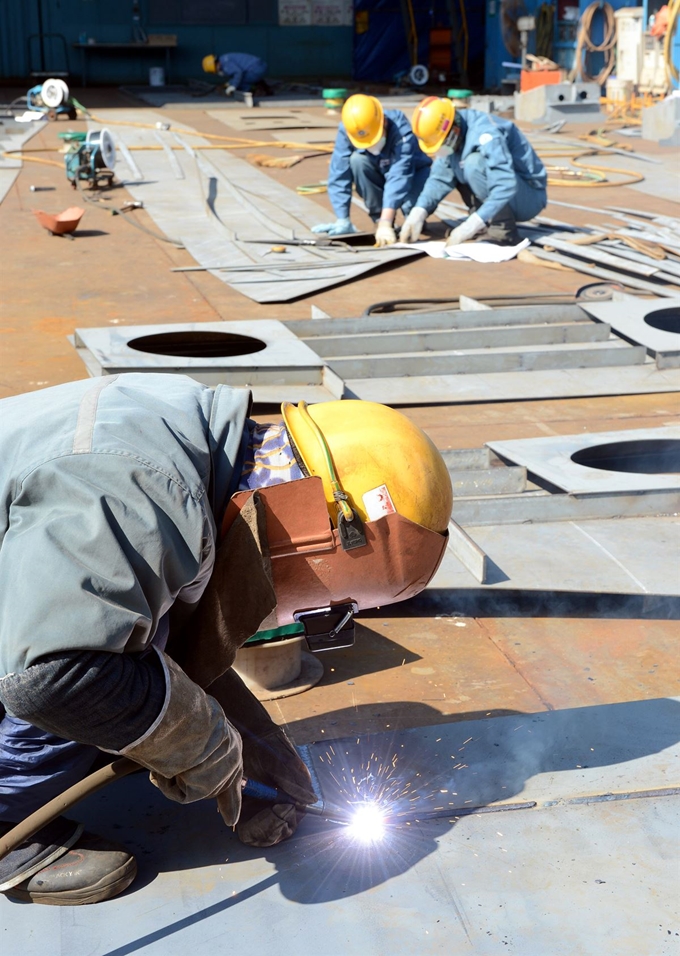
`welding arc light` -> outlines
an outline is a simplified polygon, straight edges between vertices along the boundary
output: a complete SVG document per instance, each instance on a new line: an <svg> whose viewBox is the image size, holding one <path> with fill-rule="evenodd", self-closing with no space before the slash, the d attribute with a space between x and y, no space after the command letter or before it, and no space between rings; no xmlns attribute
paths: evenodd
<svg viewBox="0 0 680 956"><path fill-rule="evenodd" d="M373 804L364 804L355 809L352 821L349 826L350 835L359 842L366 844L379 842L383 839L385 832L385 817L380 808Z"/></svg>

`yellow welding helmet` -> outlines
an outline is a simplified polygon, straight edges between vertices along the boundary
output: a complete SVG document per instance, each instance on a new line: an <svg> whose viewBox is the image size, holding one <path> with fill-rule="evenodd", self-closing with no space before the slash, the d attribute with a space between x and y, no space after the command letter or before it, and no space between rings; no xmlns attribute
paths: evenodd
<svg viewBox="0 0 680 956"><path fill-rule="evenodd" d="M432 155L438 151L450 135L452 128L455 124L455 106L449 98L431 96L424 99L415 110L412 117L412 129L418 139L421 150L428 155Z"/></svg>
<svg viewBox="0 0 680 956"><path fill-rule="evenodd" d="M215 55L211 54L206 56L202 60L202 67L204 72L209 73L217 73L217 63Z"/></svg>
<svg viewBox="0 0 680 956"><path fill-rule="evenodd" d="M287 402L282 405L283 418L290 438L309 475L321 477L328 507L333 523L337 525L338 511L351 506L366 523L395 513L424 528L442 534L446 532L452 509L452 488L449 473L441 455L429 437L403 414L387 406L371 402L350 400L314 404L309 407L303 402L296 406Z"/></svg>
<svg viewBox="0 0 680 956"><path fill-rule="evenodd" d="M376 144L383 135L384 119L384 113L382 105L377 98L363 94L355 94L347 99L342 109L341 119L346 132L353 146L360 149L370 148Z"/></svg>

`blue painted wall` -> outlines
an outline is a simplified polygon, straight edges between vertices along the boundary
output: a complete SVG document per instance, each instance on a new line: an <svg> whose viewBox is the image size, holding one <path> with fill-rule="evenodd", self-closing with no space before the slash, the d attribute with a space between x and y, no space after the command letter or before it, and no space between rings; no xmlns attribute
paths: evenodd
<svg viewBox="0 0 680 956"><path fill-rule="evenodd" d="M169 82L181 82L189 77L206 78L201 69L201 59L208 52L249 51L266 59L271 77L317 77L350 76L352 71L353 27L280 27L270 20L277 4L260 3L256 6L269 21L251 18L250 22L225 26L193 25L157 19L149 20L149 0L142 0L141 7L146 32L178 35L178 48L172 52L172 73ZM83 33L101 42L127 42L131 40L132 20L132 3L128 0L42 0L44 33L61 33L67 42L71 71L77 83L80 69L80 52L70 47ZM38 44L33 42L30 63L26 38L38 32L37 0L3 0L0 4L0 77L23 78L38 64ZM149 66L164 66L164 55L161 51L156 56L145 52L142 57L89 54L88 75L90 84L147 83ZM49 39L45 44L47 70L65 69L63 43Z"/></svg>

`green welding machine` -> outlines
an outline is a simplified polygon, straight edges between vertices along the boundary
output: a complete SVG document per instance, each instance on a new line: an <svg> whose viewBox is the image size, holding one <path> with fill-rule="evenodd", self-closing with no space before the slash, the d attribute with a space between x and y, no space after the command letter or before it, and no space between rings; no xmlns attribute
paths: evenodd
<svg viewBox="0 0 680 956"><path fill-rule="evenodd" d="M113 138L109 130L105 128L86 133L75 133L63 134L63 138L70 142L69 148L64 155L66 175L74 189L80 182L86 182L93 188L111 185L114 176L115 156L115 146Z"/></svg>

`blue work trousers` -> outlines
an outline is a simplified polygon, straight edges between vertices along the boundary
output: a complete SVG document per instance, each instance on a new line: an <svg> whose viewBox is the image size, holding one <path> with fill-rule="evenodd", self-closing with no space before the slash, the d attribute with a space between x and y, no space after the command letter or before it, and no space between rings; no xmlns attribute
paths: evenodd
<svg viewBox="0 0 680 956"><path fill-rule="evenodd" d="M262 68L249 68L244 71L238 87L239 90L244 91L251 91L253 86L263 79L266 73L267 67L265 63Z"/></svg>
<svg viewBox="0 0 680 956"><path fill-rule="evenodd" d="M99 752L95 747L64 740L6 713L0 724L0 822L17 823L87 775Z"/></svg>
<svg viewBox="0 0 680 956"><path fill-rule="evenodd" d="M86 776L100 752L96 747L62 739L9 714L5 713L0 723L0 822L17 823ZM170 619L166 613L160 620L151 644L163 651L167 643ZM0 715L4 711L0 704Z"/></svg>
<svg viewBox="0 0 680 956"><path fill-rule="evenodd" d="M353 179L357 192L367 206L369 215L374 222L378 221L383 207L383 197L386 177L380 166L380 156L374 156L368 152L355 150L351 155L350 163ZM406 200L401 204L401 209L405 217L409 213L422 190L430 172L431 166L424 166L415 170Z"/></svg>
<svg viewBox="0 0 680 956"><path fill-rule="evenodd" d="M508 204L517 222L522 222L530 220L544 209L547 203L547 193L545 189L533 187L517 176L517 191ZM490 185L491 179L485 158L478 152L473 152L465 160L463 168L466 183L479 201L480 205L488 199L491 190Z"/></svg>

